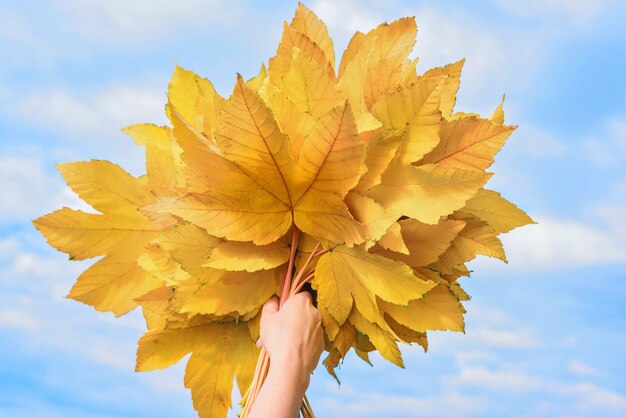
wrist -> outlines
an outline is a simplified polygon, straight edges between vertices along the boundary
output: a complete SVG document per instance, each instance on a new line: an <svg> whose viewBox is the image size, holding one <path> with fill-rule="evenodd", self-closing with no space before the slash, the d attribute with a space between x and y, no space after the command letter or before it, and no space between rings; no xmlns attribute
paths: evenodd
<svg viewBox="0 0 626 418"><path fill-rule="evenodd" d="M300 354L296 352L291 353L283 353L271 357L268 375L268 380L275 380L272 378L277 378L290 385L295 388L303 394L306 390L310 382L310 372L307 367Z"/></svg>

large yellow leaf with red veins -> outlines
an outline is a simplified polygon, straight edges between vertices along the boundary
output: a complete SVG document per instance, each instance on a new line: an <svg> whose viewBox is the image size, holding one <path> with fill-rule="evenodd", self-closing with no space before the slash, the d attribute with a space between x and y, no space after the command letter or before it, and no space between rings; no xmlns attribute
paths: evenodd
<svg viewBox="0 0 626 418"><path fill-rule="evenodd" d="M273 194L285 204L290 206L292 199L288 179L292 176L293 162L288 140L280 130L270 110L263 102L256 92L245 85L239 74L232 96L224 106L221 113L221 123L216 138L216 142L225 157L240 167L268 190L272 190Z"/></svg>
<svg viewBox="0 0 626 418"><path fill-rule="evenodd" d="M309 9L299 3L292 21L285 24L275 56L246 82L239 74L229 98L221 97L209 80L176 65L168 89L165 110L170 126L139 123L123 129L145 151L146 175L135 178L107 160L58 165L69 186L98 213L90 213L64 208L33 221L50 245L69 254L71 259L103 257L79 276L68 296L118 316L140 305L149 331L140 341L137 370L150 370L169 366L191 353L184 379L200 417L226 418L234 377L243 393L254 374L262 304L274 295L285 297L311 285L321 317L328 355L323 362L332 375L351 347L366 362L375 349L386 359L403 367L398 342L417 343L427 350L427 330L463 330L463 301L470 299L457 280L470 272L465 264L479 254L506 260L499 234L533 222L521 209L484 186L493 174L486 171L515 127L505 125L502 102L489 118L454 108L464 60L433 69L418 68L418 58L411 55L417 32L415 18L402 18L353 36L337 66L333 44L325 24ZM265 369L260 362L257 377L262 378ZM254 397L244 397L245 404L251 405ZM250 388L249 394L258 393L258 385Z"/></svg>
<svg viewBox="0 0 626 418"><path fill-rule="evenodd" d="M214 323L170 329L155 330L147 333L140 339L137 354L137 371L147 371L165 368L176 363L191 352L191 355L187 363L185 378L185 386L191 389L193 402L201 417L225 416L231 405L231 394L234 380L236 377L240 392L243 393L251 381L258 351L245 323L236 323L232 321L224 324Z"/></svg>

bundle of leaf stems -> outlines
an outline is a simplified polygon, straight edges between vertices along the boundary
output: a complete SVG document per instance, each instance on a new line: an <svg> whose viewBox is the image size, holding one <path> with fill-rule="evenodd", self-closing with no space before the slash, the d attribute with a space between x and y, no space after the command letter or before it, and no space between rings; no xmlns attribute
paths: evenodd
<svg viewBox="0 0 626 418"><path fill-rule="evenodd" d="M295 269L295 258L297 251L300 230L294 226L292 233L290 248L290 256L282 286L282 290L279 303L279 310L288 298L300 292L305 284L311 280L314 276L315 272L314 268L307 270L307 268L313 259L327 252L327 250L321 250L319 241L302 267L296 274ZM241 400L242 410L238 417L242 418L246 418L250 412L253 405L267 377L270 366L270 359L268 353L262 347L256 366L252 382ZM300 411L304 418L314 418L315 416L306 395L304 395Z"/></svg>

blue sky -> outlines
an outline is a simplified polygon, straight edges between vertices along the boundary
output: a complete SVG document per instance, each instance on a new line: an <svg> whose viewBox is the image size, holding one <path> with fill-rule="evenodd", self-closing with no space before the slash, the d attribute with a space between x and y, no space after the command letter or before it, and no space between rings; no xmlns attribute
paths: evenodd
<svg viewBox="0 0 626 418"><path fill-rule="evenodd" d="M496 174L488 184L529 212L540 223L514 231L503 238L510 264L480 258L471 264L475 273L461 282L473 297L467 304L467 333L432 333L429 354L407 346L405 371L374 357L374 368L349 355L340 371L341 387L319 369L308 393L319 417L626 417L626 227L626 58L625 3L614 0L496 0L469 2L319 0L306 3L326 21L340 54L354 30L366 31L380 22L414 14L419 30L415 54L420 57L419 71L467 57L456 110L489 114L505 92L507 122L519 126L492 166ZM19 2L0 0L0 215L0 418L45 417L107 418L144 417L195 417L189 394L182 386L183 367L140 375L133 371L135 344L144 327L138 311L118 319L64 298L75 279L91 262L72 262L46 245L29 220L62 206L85 207L66 187L53 166L58 162L97 158L115 161L136 175L143 173L143 152L119 131L122 126L139 122L164 123L165 90L175 62L212 80L221 93L228 96L237 72L249 77L275 52L283 21L291 18L297 2L253 2L213 0L148 1L100 0L58 0Z"/></svg>

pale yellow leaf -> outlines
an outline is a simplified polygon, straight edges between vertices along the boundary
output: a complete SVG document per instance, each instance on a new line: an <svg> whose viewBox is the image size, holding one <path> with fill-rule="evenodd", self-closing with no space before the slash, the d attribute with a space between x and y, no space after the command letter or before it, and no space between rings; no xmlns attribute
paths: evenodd
<svg viewBox="0 0 626 418"><path fill-rule="evenodd" d="M402 236L400 223L394 222L383 237L377 242L381 247L394 252L407 255L409 254L409 250L406 245Z"/></svg>
<svg viewBox="0 0 626 418"><path fill-rule="evenodd" d="M501 196L500 193L491 190L481 189L476 195L467 201L462 211L473 215L487 222L494 230L495 234L505 233L515 228L526 225L535 223L529 216L515 205Z"/></svg>
<svg viewBox="0 0 626 418"><path fill-rule="evenodd" d="M431 164L417 167L411 166L391 165L383 175L380 184L371 189L368 194L390 211L416 219L423 223L436 224L442 216L445 216L462 207L466 201L475 195L491 176L491 174L472 170L465 170L453 167L443 167Z"/></svg>
<svg viewBox="0 0 626 418"><path fill-rule="evenodd" d="M349 321L353 324L355 328L370 338L374 346L378 350L382 357L400 367L404 368L402 357L394 336L377 325L368 321L364 316L360 314L358 310L354 309L350 315Z"/></svg>
<svg viewBox="0 0 626 418"><path fill-rule="evenodd" d="M232 271L243 271L252 272L260 270L271 269L286 263L288 261L290 252L289 248L285 242L279 240L268 245L260 246L247 242L225 242L221 244L212 251L210 257L202 266Z"/></svg>
<svg viewBox="0 0 626 418"><path fill-rule="evenodd" d="M181 313L204 314L211 314L219 316L235 313L239 315L245 315L258 309L272 296L279 293L281 283L285 273L284 269L261 270L253 273L241 272L224 272L215 280L209 283L202 283L190 282L188 288L184 290L186 299L181 307Z"/></svg>
<svg viewBox="0 0 626 418"><path fill-rule="evenodd" d="M429 70L422 75L419 79L438 78L445 75L446 77L441 94L441 107L440 107L443 117L447 118L451 115L456 101L456 94L459 88L461 72L466 59L463 59L458 62L441 67L434 68Z"/></svg>
<svg viewBox="0 0 626 418"><path fill-rule="evenodd" d="M400 254L378 247L371 248L370 252L389 257L405 263L410 266L426 266L434 262L450 247L451 243L465 226L465 222L456 220L443 220L434 225L425 224L413 219L407 219L399 221L401 227L402 239L409 251L408 255Z"/></svg>
<svg viewBox="0 0 626 418"><path fill-rule="evenodd" d="M441 140L440 144L420 160L418 164L428 164L435 163L439 165L459 167L464 169L485 170L493 163L495 155L501 148L516 127L512 126L502 126L488 120L469 117L445 122L441 124L440 136Z"/></svg>
<svg viewBox="0 0 626 418"><path fill-rule="evenodd" d="M410 268L405 264L374 254L370 254L358 247L351 248L339 246L322 255L318 262L315 276L312 283L317 292L318 298L318 304L328 310L339 325L343 324L349 315L354 302L356 307L368 320L373 321L381 317L376 304L377 298L401 305L418 298L433 287L435 283L418 279Z"/></svg>
<svg viewBox="0 0 626 418"><path fill-rule="evenodd" d="M441 330L464 331L464 321L463 317L465 310L459 301L444 283L438 285L427 293L420 299L411 301L407 306L401 306L383 301L381 303L381 309L399 323L417 332L424 332L428 330Z"/></svg>
<svg viewBox="0 0 626 418"><path fill-rule="evenodd" d="M303 34L317 45L318 45L323 52L332 69L335 64L335 53L332 40L329 35L325 24L309 9L301 3L298 4L295 15L290 25L294 29Z"/></svg>
<svg viewBox="0 0 626 418"><path fill-rule="evenodd" d="M373 107L372 112L375 117L382 122L385 128L390 131L404 131L396 157L401 164L409 164L417 161L434 148L440 141L439 134L441 115L439 108L441 96L441 88L445 78L428 78L417 82L399 91L382 95Z"/></svg>

